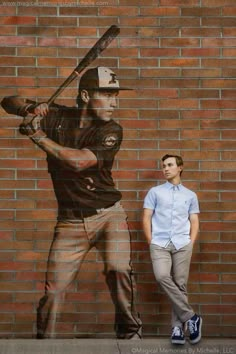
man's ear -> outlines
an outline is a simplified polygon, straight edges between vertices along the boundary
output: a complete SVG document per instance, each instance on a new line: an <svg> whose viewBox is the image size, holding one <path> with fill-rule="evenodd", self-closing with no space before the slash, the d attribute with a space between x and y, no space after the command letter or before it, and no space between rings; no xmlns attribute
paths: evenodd
<svg viewBox="0 0 236 354"><path fill-rule="evenodd" d="M83 89L81 92L81 100L82 98L83 102L88 103L89 99L90 99L89 94L87 90Z"/></svg>

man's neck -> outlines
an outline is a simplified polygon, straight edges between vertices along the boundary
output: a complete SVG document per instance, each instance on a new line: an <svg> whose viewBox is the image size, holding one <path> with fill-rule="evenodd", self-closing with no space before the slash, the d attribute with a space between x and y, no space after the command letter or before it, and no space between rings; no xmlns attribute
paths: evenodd
<svg viewBox="0 0 236 354"><path fill-rule="evenodd" d="M175 177L175 178L168 180L168 182L176 186L180 184L181 184L181 180L180 177Z"/></svg>
<svg viewBox="0 0 236 354"><path fill-rule="evenodd" d="M88 115L88 113L87 109L81 109L79 113L79 128L86 128L92 125L92 117Z"/></svg>

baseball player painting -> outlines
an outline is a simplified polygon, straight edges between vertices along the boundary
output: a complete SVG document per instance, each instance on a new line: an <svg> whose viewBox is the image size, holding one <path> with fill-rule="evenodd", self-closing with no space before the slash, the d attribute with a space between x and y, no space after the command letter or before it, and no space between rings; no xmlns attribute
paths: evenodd
<svg viewBox="0 0 236 354"><path fill-rule="evenodd" d="M33 118L30 122L24 118L23 122L28 137L46 153L48 166L58 204L58 216L53 239L49 253L44 295L39 302L37 318L37 338L52 338L57 337L56 320L65 296L66 291L75 278L87 253L95 246L104 262L104 271L105 277L115 309L115 331L118 339L141 339L141 322L134 303L136 289L131 262L130 245L130 235L127 222L127 216L120 202L122 195L115 187L111 172L115 156L119 149L122 141L122 127L111 118L117 105L117 97L120 91L128 88L121 87L115 73L107 67L96 67L87 70L80 79L79 90L77 100L77 107L73 108L54 104L49 107L46 103L36 104L17 96L5 97L2 102L2 107L9 113L25 117L31 114ZM122 241L122 248L118 245Z"/></svg>

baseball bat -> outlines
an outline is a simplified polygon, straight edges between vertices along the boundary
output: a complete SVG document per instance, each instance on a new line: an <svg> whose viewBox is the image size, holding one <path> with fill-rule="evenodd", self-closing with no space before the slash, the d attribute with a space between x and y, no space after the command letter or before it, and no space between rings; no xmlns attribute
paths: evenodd
<svg viewBox="0 0 236 354"><path fill-rule="evenodd" d="M49 99L47 102L49 106L54 101L67 86L87 67L96 59L103 50L107 48L114 38L119 34L120 30L116 25L112 25L102 36L89 51L74 70L69 76Z"/></svg>
<svg viewBox="0 0 236 354"><path fill-rule="evenodd" d="M114 38L119 34L120 30L119 26L113 25L102 35L102 36L89 51L85 56L79 63L78 65L68 77L48 100L47 103L49 105L54 102L54 101L61 93L75 78L79 76L79 74L95 60L103 50L107 48ZM21 134L26 134L25 125L26 124L22 123L19 128Z"/></svg>

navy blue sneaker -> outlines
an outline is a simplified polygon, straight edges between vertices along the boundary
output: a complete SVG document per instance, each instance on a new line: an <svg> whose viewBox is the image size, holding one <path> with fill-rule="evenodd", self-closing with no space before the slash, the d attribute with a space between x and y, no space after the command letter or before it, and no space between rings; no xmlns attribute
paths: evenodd
<svg viewBox="0 0 236 354"><path fill-rule="evenodd" d="M175 326L176 327L172 328L172 332L171 339L172 344L185 344L185 339L183 331L181 327Z"/></svg>
<svg viewBox="0 0 236 354"><path fill-rule="evenodd" d="M191 344L195 344L199 342L201 339L201 332L202 322L202 318L196 314L191 318L191 319L187 321L187 326L189 330L189 339Z"/></svg>

